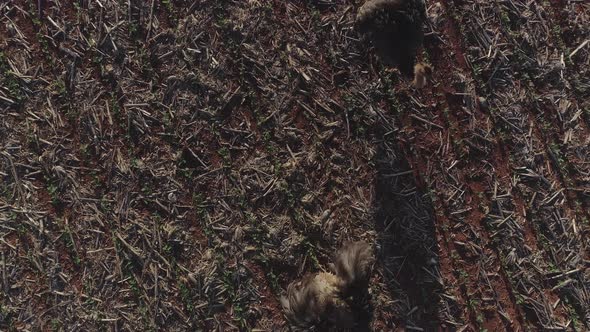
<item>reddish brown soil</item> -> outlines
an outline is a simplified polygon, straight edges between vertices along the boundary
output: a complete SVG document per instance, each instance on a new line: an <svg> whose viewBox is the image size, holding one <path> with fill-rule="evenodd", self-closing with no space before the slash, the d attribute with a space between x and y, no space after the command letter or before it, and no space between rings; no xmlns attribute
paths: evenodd
<svg viewBox="0 0 590 332"><path fill-rule="evenodd" d="M12 156L19 163L41 171L32 183L39 189L29 196L31 206L53 221L47 231L47 250L55 253L55 262L69 278L66 289L83 312L96 312L97 317L119 320L111 328L176 329L283 329L285 325L278 299L286 285L301 275L324 268L341 241L363 238L385 248L392 235L370 217L380 198L373 195L380 175L374 166L376 146L386 140L406 163L414 190L430 195L434 221L432 238L436 259L422 267L404 252L382 252L370 284L372 306L369 330L399 330L523 331L548 329L522 296L558 304L550 318L567 323L578 308L568 303L576 299L545 276L567 272L572 266L548 266L562 243L550 242L552 221L543 214L550 208L530 203L547 197L522 183L516 170L526 165L538 172L552 185L548 193L562 190L564 204L554 208L566 220L590 218L584 174L588 162L573 152L590 134L588 120L579 119L571 145L561 145L568 129L559 117L557 104L544 102L521 104L529 131L509 138L497 110L481 106L479 96L494 99L496 93L475 72L470 49L478 46L469 38L463 10L472 4L465 1L437 0L443 11L439 34L427 37L421 58L434 66L433 84L417 91L395 70L385 69L351 28L357 3L332 4L274 1L227 4L206 1L192 12L181 1L140 3L132 10L116 13L123 24L112 31L112 38L126 54L122 59L97 45L84 49L76 66L87 73L103 93L85 100L81 86L62 95L31 93L20 110L42 115L48 99L60 114L69 108L79 111L61 127L24 113L7 118L22 143L37 135L44 140L41 150L57 151L56 163L74 177L86 197L79 201L66 195L77 189L64 184L55 202L48 189L51 185L37 159L43 151L29 151L27 147ZM45 15L37 25L35 1L15 1L28 15L16 11L10 15L31 46L30 60L40 66L33 76L39 86L63 78L71 61L59 47L82 50L72 38L50 40L42 36L53 26ZM25 234L10 232L2 239L14 247L0 245L23 270L17 277L34 284L26 290L36 311L44 313L33 329L48 330L54 325L70 327L61 302L51 297L50 281L34 269L25 256L40 242L38 230L27 228ZM561 34L551 37L570 49L579 46L580 32L568 24L567 1L550 0L550 27L562 27ZM511 248L521 256L523 248L544 260L530 275L520 276L509 256ZM79 9L69 2L44 1L43 14L60 7L64 15L55 20L81 25ZM178 23L191 14L199 25L208 20L201 33L183 45ZM178 101L165 105L170 82L193 77L200 87L178 93ZM408 264L420 271L433 264L443 286L424 285ZM522 86L534 97L551 93L554 87L524 76ZM538 165L530 166L521 160L522 150L512 140L529 141ZM588 225L580 224L581 235L571 241L588 260ZM84 301L82 294L126 305L128 313ZM15 41L0 38L5 58L13 59L22 51ZM105 113L103 105L120 109L113 124L91 116ZM113 234L121 235L150 263L134 262L133 254ZM96 22L86 26L85 38L104 34L103 28ZM96 258L87 251L116 247L118 252ZM127 174L118 169L117 152L132 166ZM330 229L314 220L330 208ZM577 107L586 101L570 92L566 97ZM244 99L232 106L231 92L239 90ZM104 128L103 138L92 137L91 126ZM244 229L244 243L234 239L236 226ZM192 278L198 281L182 291L177 284ZM103 225L86 221L96 210ZM380 118L367 116L369 106L380 111ZM392 122L395 128L385 136L383 122ZM97 322L87 319L79 323L90 330ZM151 16L160 26L145 29ZM13 318L13 328L30 328ZM99 16L113 21L112 13L100 11ZM163 62L159 57L170 47L171 52ZM534 285L519 283L521 277L533 281ZM2 20L0 35L9 35ZM115 74L104 71L108 65L115 67ZM129 15L142 18L128 23ZM147 106L128 106L139 101ZM138 54L146 52L146 63Z"/></svg>

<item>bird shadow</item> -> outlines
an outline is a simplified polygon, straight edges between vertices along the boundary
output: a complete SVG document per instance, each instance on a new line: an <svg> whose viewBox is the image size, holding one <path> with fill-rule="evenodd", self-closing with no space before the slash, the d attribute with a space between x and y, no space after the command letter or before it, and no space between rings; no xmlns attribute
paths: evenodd
<svg viewBox="0 0 590 332"><path fill-rule="evenodd" d="M355 316L356 327L352 330L355 332L360 332L371 331L371 322L373 318L373 314L372 297L368 291L368 287L358 287L353 290L351 294L352 301L349 302L351 309Z"/></svg>
<svg viewBox="0 0 590 332"><path fill-rule="evenodd" d="M349 313L352 317L353 327L344 328L340 328L329 322L323 322L312 330L315 331L344 332L362 332L373 331L371 324L373 317L373 304L372 306L373 299L368 290L368 283L363 285L358 285L349 291L344 295L346 296L345 301L349 305L350 311Z"/></svg>
<svg viewBox="0 0 590 332"><path fill-rule="evenodd" d="M378 170L375 179L374 222L377 233L377 263L382 272L392 298L396 300L394 324L398 327L412 328L416 327L426 331L436 330L438 325L438 315L442 289L439 275L438 254L435 231L435 222L433 205L426 189L421 180L420 170L411 168L402 146L390 139L386 139L378 143L375 161Z"/></svg>

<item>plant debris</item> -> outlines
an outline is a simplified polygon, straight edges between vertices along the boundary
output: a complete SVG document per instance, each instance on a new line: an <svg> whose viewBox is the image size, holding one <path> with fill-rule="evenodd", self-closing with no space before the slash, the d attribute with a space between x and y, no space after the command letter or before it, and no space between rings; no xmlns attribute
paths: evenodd
<svg viewBox="0 0 590 332"><path fill-rule="evenodd" d="M590 46L590 4L585 1L404 1L372 2L377 10L358 1L188 1L174 0L147 1L34 1L0 1L0 331L74 330L277 331L289 329L279 299L290 283L312 272L324 273L341 243L363 241L375 248L375 263L364 292L348 303L358 329L381 331L481 330L546 331L590 330ZM388 52L406 65L409 76L415 61L436 68L425 86L417 90L383 58Z"/></svg>

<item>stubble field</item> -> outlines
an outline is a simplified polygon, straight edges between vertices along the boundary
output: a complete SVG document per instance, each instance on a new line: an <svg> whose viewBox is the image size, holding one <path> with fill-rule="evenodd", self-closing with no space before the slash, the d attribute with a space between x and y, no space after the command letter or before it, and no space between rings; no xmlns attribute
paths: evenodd
<svg viewBox="0 0 590 332"><path fill-rule="evenodd" d="M0 3L0 298L0 330L15 331L151 331L279 331L288 329L277 299L289 283L307 273L325 270L335 250L345 241L362 239L376 245L377 259L367 298L355 308L358 330L391 331L588 331L590 325L590 3L572 0L427 0L426 38L418 57L435 68L431 83L419 91L395 69L384 66L353 26L361 1L246 0L242 1L119 0L13 0Z"/></svg>

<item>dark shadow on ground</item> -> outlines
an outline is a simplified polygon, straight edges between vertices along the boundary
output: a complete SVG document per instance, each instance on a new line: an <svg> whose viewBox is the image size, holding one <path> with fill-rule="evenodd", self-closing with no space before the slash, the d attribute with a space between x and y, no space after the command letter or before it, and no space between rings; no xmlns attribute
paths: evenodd
<svg viewBox="0 0 590 332"><path fill-rule="evenodd" d="M360 288L351 295L353 300L350 304L352 311L355 315L356 328L352 331L359 332L366 332L371 331L371 322L373 318L373 308L372 303L374 299L372 297L367 290L366 286L365 288Z"/></svg>
<svg viewBox="0 0 590 332"><path fill-rule="evenodd" d="M427 331L437 330L439 319L441 287L439 281L438 251L436 245L434 209L426 187L420 185L420 175L418 171L411 169L402 147L398 145L392 135L390 139L379 142L375 161L377 169L375 184L374 220L377 233L377 258L393 299L398 300L395 324L401 327L418 327Z"/></svg>

